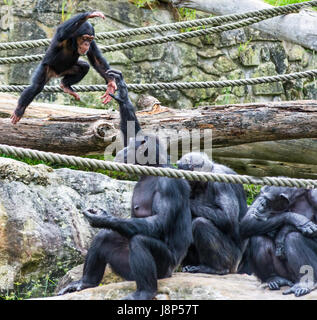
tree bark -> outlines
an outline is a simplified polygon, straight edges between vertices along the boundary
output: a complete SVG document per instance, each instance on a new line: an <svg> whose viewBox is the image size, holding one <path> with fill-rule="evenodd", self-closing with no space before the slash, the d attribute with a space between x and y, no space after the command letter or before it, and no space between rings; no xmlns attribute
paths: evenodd
<svg viewBox="0 0 317 320"><path fill-rule="evenodd" d="M250 158L258 160L264 160L288 162L302 164L308 164L317 165L317 139L300 139L296 140L283 140L258 142L222 148L213 149L213 157L224 157L240 159L241 158Z"/></svg>
<svg viewBox="0 0 317 320"><path fill-rule="evenodd" d="M277 161L273 161L256 159L240 158L220 157L214 156L213 160L224 165L228 166L239 174L255 176L261 177L262 176L283 176L293 178L313 179L317 179L317 165Z"/></svg>
<svg viewBox="0 0 317 320"><path fill-rule="evenodd" d="M316 31L317 19L317 13L313 11L304 10L297 14L290 14L269 19L252 25L253 28L266 32L280 40L284 40L296 43L312 50L317 50L317 35ZM219 15L236 14L268 8L272 8L273 6L258 0L178 0L170 0L168 1L177 7L182 7L195 9Z"/></svg>
<svg viewBox="0 0 317 320"><path fill-rule="evenodd" d="M175 155L175 148L185 142L185 145L190 139L189 132L193 131L198 132L208 129L204 139L208 146L219 147L229 146L252 142L290 139L311 138L317 138L317 101L297 101L295 102L277 102L219 106L207 106L192 110L177 110L169 109L165 112L156 114L138 112L137 115L145 132L156 133L162 138L166 136L170 137L171 149ZM63 117L54 115L54 111L44 119L23 118L17 125L13 126L8 118L0 118L0 143L5 144L61 153L77 155L104 153L106 147L111 146L114 138L119 136L119 115L117 111L96 110L96 115L78 114ZM203 135L198 135L198 143L203 144ZM179 147L178 154L182 151ZM91 108L90 113L95 111ZM31 106L28 112L31 112Z"/></svg>

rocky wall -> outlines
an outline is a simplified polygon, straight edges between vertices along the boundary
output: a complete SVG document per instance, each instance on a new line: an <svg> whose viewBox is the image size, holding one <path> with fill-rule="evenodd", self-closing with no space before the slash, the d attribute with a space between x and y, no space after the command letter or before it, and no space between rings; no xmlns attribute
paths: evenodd
<svg viewBox="0 0 317 320"><path fill-rule="evenodd" d="M317 68L317 58L315 53L293 44L282 42L251 28L244 28L192 39L181 42L173 42L108 53L104 53L113 68L122 70L128 83L148 83L176 81L203 81L248 78L282 74ZM0 42L25 40L52 37L56 26L61 22L63 4L73 4L73 13L89 10L98 10L104 12L106 20L96 19L91 20L97 32L101 32L175 22L171 8L163 4L154 10L138 8L127 0L112 1L108 0L79 1L63 0L56 1L30 0L14 0L10 6L0 3L1 21L0 25L1 31ZM177 108L189 108L204 104L222 104L261 101L304 99L317 99L317 82L305 79L281 83L218 89L179 90L153 91L148 93L159 99L164 105ZM28 84L37 63L27 63L0 66L0 84ZM102 93L82 93L82 104L100 108L104 107L98 98ZM62 94L41 94L38 99L68 104L74 104L70 97ZM12 56L44 53L44 48L0 51L0 56ZM88 75L81 84L104 84L103 80L94 70L90 70ZM156 33L149 35L100 41L99 45L104 45L161 35ZM131 93L132 100L137 104L140 94ZM206 17L206 14L198 13L197 17ZM51 84L57 84L60 80L54 80ZM116 107L113 103L110 107Z"/></svg>

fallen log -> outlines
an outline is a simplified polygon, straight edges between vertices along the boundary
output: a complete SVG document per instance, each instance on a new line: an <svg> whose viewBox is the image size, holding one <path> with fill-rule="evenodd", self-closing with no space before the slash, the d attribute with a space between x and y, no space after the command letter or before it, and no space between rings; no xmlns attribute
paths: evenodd
<svg viewBox="0 0 317 320"><path fill-rule="evenodd" d="M243 158L248 158L260 160L266 160L282 162L288 162L300 164L317 165L317 139L300 139L296 140L266 141L222 148L213 149L213 157L223 157L240 159Z"/></svg>
<svg viewBox="0 0 317 320"><path fill-rule="evenodd" d="M312 50L317 50L317 36L315 31L317 22L317 13L311 10L304 10L297 14L292 14L284 15L266 20L260 22L252 25L252 27L270 34L280 40L286 40L303 46ZM164 0L164 2L169 2L178 7L195 9L219 15L236 14L263 9L272 8L274 7L260 0L179 0Z"/></svg>
<svg viewBox="0 0 317 320"><path fill-rule="evenodd" d="M255 176L259 177L272 176L283 176L293 178L313 179L317 179L317 165L296 163L279 161L274 161L255 159L241 158L237 158L223 157L213 156L213 160L218 163L228 166L239 174Z"/></svg>
<svg viewBox="0 0 317 320"><path fill-rule="evenodd" d="M260 141L266 141L307 138L317 138L317 101L297 101L295 102L275 102L220 106L205 106L192 110L182 110L166 109L161 113L138 113L139 120L144 131L151 132L158 132L159 136L166 136L170 137L171 150L177 146L186 144L191 138L188 132L206 130L205 140L213 143L213 147L222 147ZM119 111L97 110L89 109L89 114L75 112L75 107L73 116L54 116L53 107L49 109L50 115L42 119L26 118L33 111L30 105L27 115L16 126L12 125L9 118L0 118L0 143L16 146L67 154L79 155L103 153L119 134ZM201 134L199 143L203 144L203 138ZM0 113L4 113L0 102ZM90 112L96 112L93 116ZM13 107L8 114L12 113Z"/></svg>

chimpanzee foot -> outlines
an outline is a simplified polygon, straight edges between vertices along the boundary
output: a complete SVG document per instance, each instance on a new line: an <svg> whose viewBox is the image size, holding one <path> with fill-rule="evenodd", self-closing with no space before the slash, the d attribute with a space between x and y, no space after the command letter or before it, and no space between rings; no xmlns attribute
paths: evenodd
<svg viewBox="0 0 317 320"><path fill-rule="evenodd" d="M224 275L229 273L229 269L217 270L212 268L208 266L202 265L195 266L189 265L186 266L182 268L182 272L195 273L203 273L220 275Z"/></svg>
<svg viewBox="0 0 317 320"><path fill-rule="evenodd" d="M311 292L313 288L308 286L307 284L303 283L296 283L296 284L292 286L292 287L282 293L285 295L293 293L297 297L305 295Z"/></svg>
<svg viewBox="0 0 317 320"><path fill-rule="evenodd" d="M61 82L60 86L63 90L65 94L66 93L69 94L75 98L75 100L79 101L80 100L80 96L75 92L68 86L67 86L62 83Z"/></svg>
<svg viewBox="0 0 317 320"><path fill-rule="evenodd" d="M18 116L14 113L13 113L10 118L11 119L11 123L14 124L18 123L20 121L21 117Z"/></svg>
<svg viewBox="0 0 317 320"><path fill-rule="evenodd" d="M130 294L123 298L121 299L124 300L151 300L155 297L156 293L156 292L141 290L143 291L136 291Z"/></svg>
<svg viewBox="0 0 317 320"><path fill-rule="evenodd" d="M267 282L267 286L268 286L270 290L278 290L283 286L293 286L294 284L290 281L284 278L277 276L275 276L270 278L265 282Z"/></svg>
<svg viewBox="0 0 317 320"><path fill-rule="evenodd" d="M75 281L71 283L64 288L59 291L58 294L59 295L63 295L67 293L75 292L76 291L80 291L87 288L94 287L94 285L85 284L81 281L83 280L78 280L80 281Z"/></svg>

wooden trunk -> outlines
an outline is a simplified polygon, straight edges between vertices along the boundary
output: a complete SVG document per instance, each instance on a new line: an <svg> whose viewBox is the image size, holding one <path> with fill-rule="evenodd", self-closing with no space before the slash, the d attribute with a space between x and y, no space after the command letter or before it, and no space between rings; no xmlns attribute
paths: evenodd
<svg viewBox="0 0 317 320"><path fill-rule="evenodd" d="M297 101L295 102L277 102L219 106L207 106L192 110L179 110L169 109L165 112L156 114L148 113L137 113L139 120L144 131L154 133L159 131L159 135L169 135L172 145L180 144L190 138L188 133L192 131L207 130L206 141L211 142L214 148L219 147L230 146L259 141L268 141L288 139L317 138L317 101ZM14 109L15 104L13 102L11 107L3 107L0 103L0 143L10 145L68 154L79 155L103 153L106 147L110 145L114 138L119 135L119 115L118 111L97 110L77 107L63 107L62 110L53 105L41 104L35 104L29 107L25 116L16 126L12 125L8 117ZM29 118L36 114L39 118Z"/></svg>

